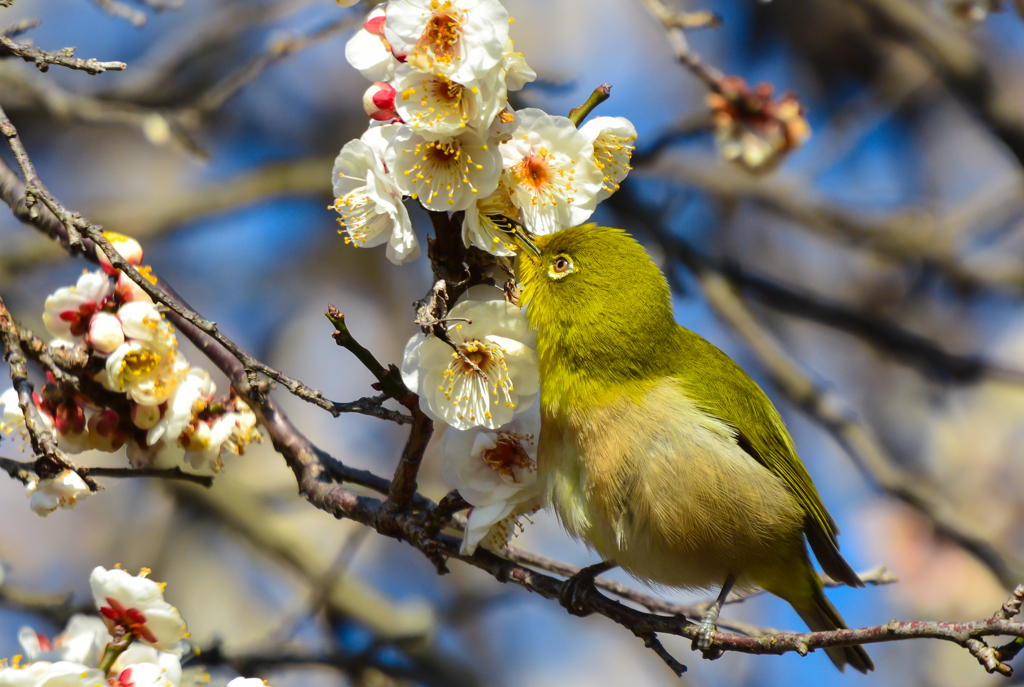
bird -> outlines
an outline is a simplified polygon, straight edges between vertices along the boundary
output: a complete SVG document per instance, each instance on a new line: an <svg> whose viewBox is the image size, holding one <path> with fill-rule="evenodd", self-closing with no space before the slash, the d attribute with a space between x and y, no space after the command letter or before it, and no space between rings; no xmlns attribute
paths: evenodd
<svg viewBox="0 0 1024 687"><path fill-rule="evenodd" d="M583 569L563 587L562 605L579 607L579 591L598 575L617 566L648 586L722 591L700 622L696 647L711 656L721 606L731 590L762 589L788 602L813 632L848 627L824 593L822 582L811 561L807 545L829 577L855 588L865 585L839 551L837 524L827 510L798 454L781 416L764 391L739 365L707 340L675 322L669 284L643 247L625 230L586 224L539 237L512 221L505 228L516 248L520 303L536 333L541 385L540 396L541 428L537 450L537 474L546 500L567 532L600 554L604 562ZM824 649L840 672L848 665L865 674L875 668L863 646Z"/></svg>

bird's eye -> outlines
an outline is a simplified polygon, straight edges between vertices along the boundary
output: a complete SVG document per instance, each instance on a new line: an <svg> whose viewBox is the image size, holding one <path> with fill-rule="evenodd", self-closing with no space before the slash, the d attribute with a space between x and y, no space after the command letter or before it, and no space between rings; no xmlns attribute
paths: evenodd
<svg viewBox="0 0 1024 687"><path fill-rule="evenodd" d="M574 265L571 259L565 255L559 255L551 262L549 269L549 276L554 279L560 279L575 271Z"/></svg>

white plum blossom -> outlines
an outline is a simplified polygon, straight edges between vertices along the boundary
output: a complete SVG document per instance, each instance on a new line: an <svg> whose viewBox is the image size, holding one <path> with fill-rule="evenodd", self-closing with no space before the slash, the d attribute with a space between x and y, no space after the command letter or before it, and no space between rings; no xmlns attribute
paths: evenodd
<svg viewBox="0 0 1024 687"><path fill-rule="evenodd" d="M116 674L115 678L111 680L111 685L117 687L178 687L180 680L180 666L179 664L177 679L172 680L167 669L154 663L137 663L128 666Z"/></svg>
<svg viewBox="0 0 1024 687"><path fill-rule="evenodd" d="M133 635L136 640L144 642L162 651L169 651L188 634L186 625L177 609L164 601L162 586L144 576L150 572L144 568L138 577L119 569L110 570L97 566L90 575L90 585L95 602L109 629L120 626Z"/></svg>
<svg viewBox="0 0 1024 687"><path fill-rule="evenodd" d="M515 256L515 248L508 240L508 235L498 226L505 223L502 218L519 221L520 211L512 202L504 174L502 180L495 191L487 197L479 198L465 210L463 225L463 240L467 246L472 245L498 256Z"/></svg>
<svg viewBox="0 0 1024 687"><path fill-rule="evenodd" d="M347 241L358 247L371 247L387 242L387 257L392 263L401 264L418 258L420 250L408 213L402 201L402 192L392 176L387 174L384 161L371 145L357 138L346 144L336 159L332 175L335 201L332 207L342 216L338 219ZM377 135L384 142L384 131Z"/></svg>
<svg viewBox="0 0 1024 687"><path fill-rule="evenodd" d="M9 435L16 431L20 433L24 431L24 416L20 407L18 394L17 390L12 387L4 391L0 396L0 429L0 434Z"/></svg>
<svg viewBox="0 0 1024 687"><path fill-rule="evenodd" d="M419 394L421 408L432 418L460 429L482 426L493 429L509 423L515 415L528 409L536 398L539 388L538 365L535 336L519 308L505 300L503 291L491 286L480 285L470 288L449 313L449 318L470 320L449 328L449 335L458 348L458 353L436 337L417 334L406 345L401 374L406 385Z"/></svg>
<svg viewBox="0 0 1024 687"><path fill-rule="evenodd" d="M169 399L161 418L157 409L158 420L148 427L146 444L152 446L166 437L171 442L176 442L186 427L192 422L194 415L206 409L213 398L216 388L208 372L199 367L192 367Z"/></svg>
<svg viewBox="0 0 1024 687"><path fill-rule="evenodd" d="M114 661L111 671L122 675L127 670L134 669L140 666L153 666L153 668L140 668L138 672L133 671L131 677L136 687L141 687L145 685L158 685L164 687L168 684L175 687L181 682L182 674L181 662L178 656L173 653L158 650L141 642L134 642ZM147 682L147 680L159 680L155 682ZM125 683L124 677L120 677L121 681Z"/></svg>
<svg viewBox="0 0 1024 687"><path fill-rule="evenodd" d="M154 304L144 301L132 301L121 306L117 314L127 340L107 357L105 365L105 374L97 376L99 380L111 390L127 394L133 401L145 405L159 405L168 399L188 371L189 364L176 348L177 343L173 330Z"/></svg>
<svg viewBox="0 0 1024 687"><path fill-rule="evenodd" d="M385 37L395 52L406 56L407 64L421 72L441 74L456 82L466 84L484 78L502 59L510 22L508 13L498 0L391 0L387 7L384 28Z"/></svg>
<svg viewBox="0 0 1024 687"><path fill-rule="evenodd" d="M184 459L197 471L218 472L224 466L221 457L225 452L240 455L245 451L249 443L262 441L261 437L256 428L257 422L255 415L248 405L236 397L233 401L235 409L207 420L197 419L185 428L178 441L179 445L186 449Z"/></svg>
<svg viewBox="0 0 1024 687"><path fill-rule="evenodd" d="M395 179L401 191L418 199L423 206L431 210L449 212L464 210L472 204L477 196L487 196L496 188L501 172L501 159L496 145L488 145L475 130L467 129L457 136L431 140L416 132L410 126L401 126L393 143L395 154Z"/></svg>
<svg viewBox="0 0 1024 687"><path fill-rule="evenodd" d="M78 500L90 494L90 489L78 474L67 468L61 473L54 478L34 479L26 485L26 494L29 498L30 508L40 516L45 517L59 508L72 509Z"/></svg>
<svg viewBox="0 0 1024 687"><path fill-rule="evenodd" d="M395 86L396 93L395 106L398 114L406 125L429 138L457 134L467 126L479 129L486 128L506 103L504 83L497 72L479 81L461 84L439 74L428 74L406 67L398 70Z"/></svg>
<svg viewBox="0 0 1024 687"><path fill-rule="evenodd" d="M534 81L537 75L534 70L530 68L521 52L515 51L512 39L507 37L503 49L503 59L501 68L504 76L504 81L508 91L517 91L522 89L526 83Z"/></svg>
<svg viewBox="0 0 1024 687"><path fill-rule="evenodd" d="M46 299L44 312L42 318L47 331L58 340L73 343L80 342L88 331L90 319L101 310L113 291L109 278L101 271L83 272L74 286L60 288Z"/></svg>
<svg viewBox="0 0 1024 687"><path fill-rule="evenodd" d="M512 200L522 211L527 227L536 234L545 235L582 223L593 214L604 176L593 161L594 147L590 140L578 130L568 118L549 115L540 110L531 108L517 111L519 123L510 140L499 145L505 168L509 171Z"/></svg>
<svg viewBox="0 0 1024 687"><path fill-rule="evenodd" d="M231 680L226 687L266 687L266 682L257 678L250 678L238 677Z"/></svg>
<svg viewBox="0 0 1024 687"><path fill-rule="evenodd" d="M629 120L623 117L607 117L599 116L592 119L578 130L591 141L594 147L593 161L603 174L603 184L597 198L599 203L618 190L620 184L630 170L630 161L634 150L637 136L635 128Z"/></svg>
<svg viewBox="0 0 1024 687"><path fill-rule="evenodd" d="M394 56L390 46L384 36L385 11L383 6L378 6L367 15L367 20L346 44L345 55L348 62L370 81L386 81L391 79L399 62Z"/></svg>
<svg viewBox="0 0 1024 687"><path fill-rule="evenodd" d="M465 431L449 428L444 435L442 471L445 482L471 504L461 550L462 554L471 555L482 541L487 548L499 549L506 543L513 530L518 515L535 511L541 504L540 486L537 479L536 452L540 429L540 414L536 403L530 410L517 416L509 423L497 429L475 427Z"/></svg>
<svg viewBox="0 0 1024 687"><path fill-rule="evenodd" d="M0 670L0 687L109 687L106 677L102 671L79 663L64 661L53 663L45 661L38 661L22 667L13 666Z"/></svg>

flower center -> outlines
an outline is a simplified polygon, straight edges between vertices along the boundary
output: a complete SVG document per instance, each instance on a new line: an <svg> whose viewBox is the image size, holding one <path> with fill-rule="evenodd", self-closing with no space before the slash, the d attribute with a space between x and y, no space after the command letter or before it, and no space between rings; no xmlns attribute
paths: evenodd
<svg viewBox="0 0 1024 687"><path fill-rule="evenodd" d="M489 421L492 416L489 406L502 404L510 408L516 407L511 395L515 388L509 376L504 349L494 343L472 340L459 344L459 353L453 353L453 360L443 372L443 391L447 400L454 404L459 419L467 418L475 423L481 415ZM476 370L464 360L463 356L477 366Z"/></svg>
<svg viewBox="0 0 1024 687"><path fill-rule="evenodd" d="M126 354L118 372L119 385L124 386L131 382L137 381L152 372L160 364L161 356L153 350L146 348L142 348Z"/></svg>
<svg viewBox="0 0 1024 687"><path fill-rule="evenodd" d="M514 482L518 482L514 472L514 468L526 469L531 471L535 470L535 462L523 446L518 435L514 433L501 433L497 438L495 447L484 452L482 457L485 463L502 475L509 478Z"/></svg>
<svg viewBox="0 0 1024 687"><path fill-rule="evenodd" d="M149 642L154 643L158 640L146 626L146 618L144 614L134 607L126 608L116 599L106 596L107 605L99 609L102 615L116 626L120 626L133 635Z"/></svg>
<svg viewBox="0 0 1024 687"><path fill-rule="evenodd" d="M519 184L535 193L543 191L550 181L550 170L546 159L531 153L521 160L513 169L513 173Z"/></svg>
<svg viewBox="0 0 1024 687"><path fill-rule="evenodd" d="M418 55L427 54L435 60L444 64L450 64L459 57L459 42L461 38L463 19L460 12L452 6L451 0L447 0L442 4L436 0L431 3L433 11L413 52Z"/></svg>
<svg viewBox="0 0 1024 687"><path fill-rule="evenodd" d="M64 311L59 314L59 319L70 323L70 333L74 336L83 336L88 329L88 325L92 315L102 308L102 304L98 304L94 301L90 300L80 305L77 311L73 310Z"/></svg>

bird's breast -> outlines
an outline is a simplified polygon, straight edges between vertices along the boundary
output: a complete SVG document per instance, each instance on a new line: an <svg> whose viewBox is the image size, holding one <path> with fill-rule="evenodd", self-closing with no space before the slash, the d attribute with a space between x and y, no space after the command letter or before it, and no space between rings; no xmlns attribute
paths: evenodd
<svg viewBox="0 0 1024 687"><path fill-rule="evenodd" d="M662 380L637 400L612 402L586 413L542 406L543 421L538 453L538 468L549 502L570 534L587 542L604 558L612 559L640 579L676 587L704 587L720 584L730 574L744 580L750 572L779 555L791 556L793 546L802 546L803 512L783 482L736 445L733 428L702 411L673 380Z"/></svg>

